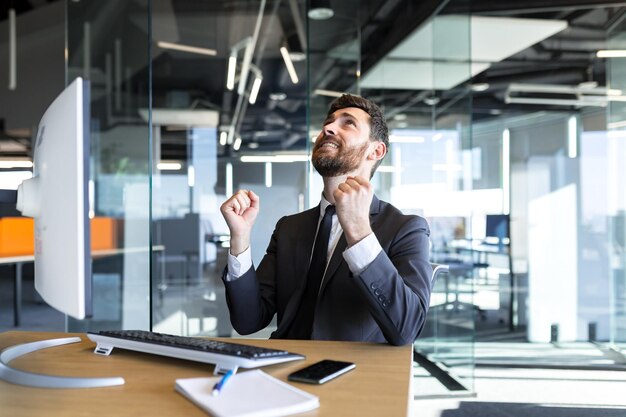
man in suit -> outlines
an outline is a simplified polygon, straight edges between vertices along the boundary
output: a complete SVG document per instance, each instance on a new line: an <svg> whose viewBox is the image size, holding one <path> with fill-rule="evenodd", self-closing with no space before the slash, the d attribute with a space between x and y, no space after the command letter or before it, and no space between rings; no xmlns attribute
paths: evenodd
<svg viewBox="0 0 626 417"><path fill-rule="evenodd" d="M223 278L232 326L241 334L249 334L265 328L277 313L277 328L271 338L339 340L381 342L399 345L412 343L423 327L430 299L429 229L426 221L418 216L404 215L390 204L380 200L374 194L369 180L386 154L389 146L388 130L381 110L372 102L359 96L343 95L332 103L323 127L313 147L312 164L323 178L324 188L320 204L312 209L280 219L276 226L265 255L257 269L252 264L250 250L250 234L260 208L259 196L248 190L239 190L220 207L230 230L230 256Z"/></svg>

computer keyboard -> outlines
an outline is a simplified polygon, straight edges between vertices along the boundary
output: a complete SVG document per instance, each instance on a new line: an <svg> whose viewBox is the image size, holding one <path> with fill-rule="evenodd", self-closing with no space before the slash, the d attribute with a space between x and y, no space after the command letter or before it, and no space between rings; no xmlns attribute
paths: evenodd
<svg viewBox="0 0 626 417"><path fill-rule="evenodd" d="M221 374L231 370L236 371L238 367L247 368L254 368L306 358L304 356L286 351L202 338L170 335L147 331L133 330L111 330L113 331L88 332L87 337L97 343L94 353L102 355L109 355L115 347L130 350L207 363L215 364L215 374Z"/></svg>

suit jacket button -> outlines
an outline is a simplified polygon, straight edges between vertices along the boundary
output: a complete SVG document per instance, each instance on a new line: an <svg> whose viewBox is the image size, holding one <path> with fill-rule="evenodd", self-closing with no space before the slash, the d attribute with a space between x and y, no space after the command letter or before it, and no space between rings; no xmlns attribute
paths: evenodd
<svg viewBox="0 0 626 417"><path fill-rule="evenodd" d="M379 301L381 302L385 302L386 300L387 299L383 296L381 294L378 298Z"/></svg>
<svg viewBox="0 0 626 417"><path fill-rule="evenodd" d="M373 283L370 285L371 289L376 289L379 287L374 283Z"/></svg>
<svg viewBox="0 0 626 417"><path fill-rule="evenodd" d="M386 308L387 307L391 304L387 301L384 301L382 304L382 306Z"/></svg>
<svg viewBox="0 0 626 417"><path fill-rule="evenodd" d="M374 292L375 295L380 295L382 292L383 291L379 288L376 288Z"/></svg>

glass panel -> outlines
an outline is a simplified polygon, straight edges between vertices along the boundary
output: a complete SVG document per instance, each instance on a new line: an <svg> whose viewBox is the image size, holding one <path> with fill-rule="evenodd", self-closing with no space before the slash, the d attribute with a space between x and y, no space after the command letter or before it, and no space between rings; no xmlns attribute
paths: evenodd
<svg viewBox="0 0 626 417"><path fill-rule="evenodd" d="M142 0L130 2L119 0L103 2L85 0L79 2L67 1L67 83L80 75L91 82L91 179L93 184L90 188L94 218L92 222L92 237L94 313L92 320L77 321L72 319L68 320L68 331L77 331L121 328L132 329L150 329L150 258L149 241L150 177L150 137L147 119L149 103L149 2Z"/></svg>
<svg viewBox="0 0 626 417"><path fill-rule="evenodd" d="M152 322L154 330L173 334L223 336L238 336L231 326L221 276L227 261L229 231L218 208L237 189L253 190L260 198L260 212L252 232L251 245L253 263L257 266L264 255L275 225L282 216L303 210L306 188L308 135L306 125L306 71L304 27L304 10L298 2L243 1L239 2L171 2L167 0L153 0L152 20L153 24L153 167L153 243L163 250L153 266L153 299ZM294 78L289 74L281 50L283 46L294 66ZM274 324L251 337L267 337L276 328Z"/></svg>
<svg viewBox="0 0 626 417"><path fill-rule="evenodd" d="M466 15L438 18L430 23L424 23L426 10L414 7L415 2L401 1L392 8L373 4L336 7L333 18L323 22L309 21L311 92L311 136L316 135L333 98L326 95L348 92L372 99L383 108L391 132L389 152L371 181L377 197L391 203L405 213L421 215L430 221L433 259L446 260L438 255L442 242L463 239L471 234L472 205L467 204L472 186L472 168L467 158L471 148L469 123L471 119L470 94L465 82L470 76L469 19ZM474 317L472 268L456 268L451 275L441 277L433 292L428 321L416 347L434 361L445 362L452 374L462 377L467 389L472 390L473 340ZM421 396L449 395L449 391L437 381L423 377L421 368L417 368L415 392ZM310 176L310 206L316 205L323 186L320 175L312 172ZM332 37L337 39L331 48L323 48ZM373 20L384 18L387 24L374 25Z"/></svg>
<svg viewBox="0 0 626 417"><path fill-rule="evenodd" d="M609 105L607 134L595 139L602 141L593 148L595 157L589 171L599 169L607 178L607 182L593 181L594 186L601 186L606 198L596 218L602 219L602 214L606 213L606 224L599 224L607 228L606 234L608 247L609 291L610 302L609 333L609 343L618 347L622 352L626 345L626 208L626 196L624 189L626 182L626 173L623 162L626 154L626 103L619 101L612 101ZM626 61L622 58L609 58L607 64L607 85L612 89L626 91ZM614 24L607 43L608 50L624 49L626 45L626 21L622 18ZM586 144L589 147L596 144L588 140Z"/></svg>
<svg viewBox="0 0 626 417"><path fill-rule="evenodd" d="M520 9L493 15L491 6L485 5L472 16L472 31L477 41L497 38L500 42L476 42L473 58L486 66L473 78L473 146L480 151L480 169L473 172L482 176L474 185L477 193L492 189L501 193L503 204L493 204L483 217L475 219L474 226L483 230L487 239L497 214L510 214L510 256L508 260L488 260L485 275L476 276L476 304L479 310L477 325L478 360L483 365L542 367L610 367L623 362L623 356L605 342L618 342L623 313L622 232L621 214L623 210L621 173L623 114L623 65L620 58L602 59L597 52L604 49L624 49L622 9L618 7L573 7L558 11L542 7L532 11ZM579 45L573 50L566 45Z"/></svg>

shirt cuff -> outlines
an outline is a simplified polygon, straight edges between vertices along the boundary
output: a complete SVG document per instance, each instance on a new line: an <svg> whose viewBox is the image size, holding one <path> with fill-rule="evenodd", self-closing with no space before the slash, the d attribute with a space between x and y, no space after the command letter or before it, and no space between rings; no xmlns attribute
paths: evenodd
<svg viewBox="0 0 626 417"><path fill-rule="evenodd" d="M355 275L360 275L374 260L382 250L382 248L374 233L370 233L369 235L354 245L343 252L343 256L351 272Z"/></svg>
<svg viewBox="0 0 626 417"><path fill-rule="evenodd" d="M225 277L225 281L233 281L240 277L252 267L251 252L250 246L245 251L241 253L237 256L232 255L229 250L227 263L228 265L228 271Z"/></svg>

